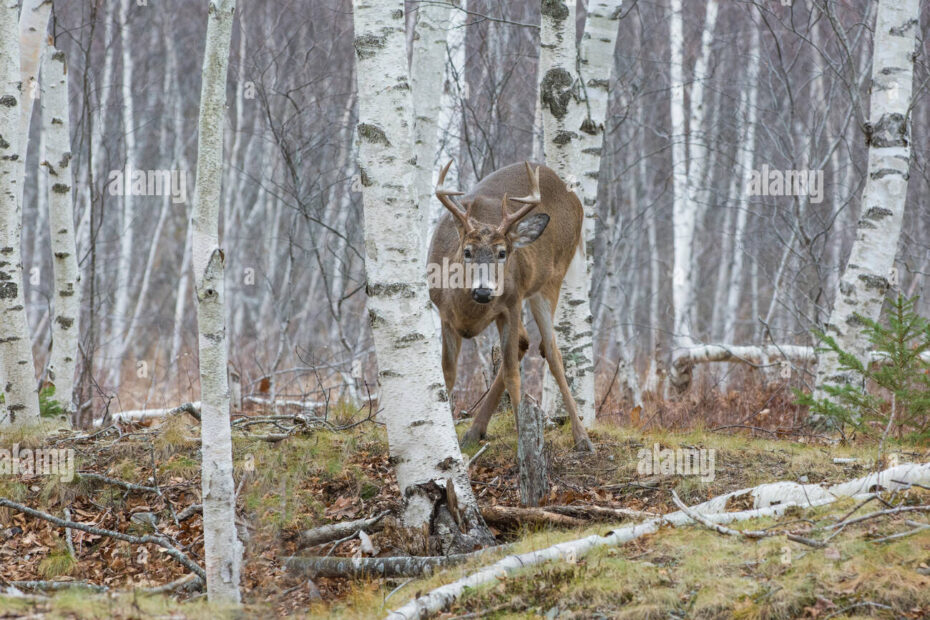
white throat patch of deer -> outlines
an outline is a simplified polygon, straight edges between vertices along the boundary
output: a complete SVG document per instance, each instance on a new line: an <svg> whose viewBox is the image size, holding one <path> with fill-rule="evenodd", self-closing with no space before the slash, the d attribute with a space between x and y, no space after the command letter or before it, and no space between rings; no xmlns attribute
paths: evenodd
<svg viewBox="0 0 930 620"><path fill-rule="evenodd" d="M463 442L468 443L484 438L490 420L506 388L516 415L521 399L520 362L530 344L521 318L524 301L528 304L541 333L540 350L558 384L571 420L573 436L577 449L594 450L582 424L564 374L561 353L556 345L553 318L563 280L581 240L583 209L579 199L551 169L542 165L512 164L489 174L467 193L443 186L451 161L441 171L435 193L449 213L441 219L433 235L429 254L431 299L438 309L442 320L442 364L447 392L451 397L456 377L458 356L462 338L473 338L494 322L501 338L502 364ZM457 281L450 276L454 268L463 274ZM444 271L449 278L436 277Z"/></svg>

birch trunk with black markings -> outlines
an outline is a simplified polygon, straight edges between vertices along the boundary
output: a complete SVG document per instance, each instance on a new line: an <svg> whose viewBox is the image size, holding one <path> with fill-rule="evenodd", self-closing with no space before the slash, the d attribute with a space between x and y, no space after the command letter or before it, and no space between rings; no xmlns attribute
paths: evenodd
<svg viewBox="0 0 930 620"><path fill-rule="evenodd" d="M45 50L42 66L42 97L41 102L43 131L45 136L45 152L42 156L41 166L48 177L49 229L53 259L54 293L54 317L51 323L52 343L49 365L49 376L55 387L55 395L69 416L74 412L74 382L79 341L80 293L80 274L77 263L72 194L72 179L67 67L64 53L50 45Z"/></svg>
<svg viewBox="0 0 930 620"><path fill-rule="evenodd" d="M4 405L0 415L0 426L31 424L39 421L39 407L33 356L24 302L21 245L22 221L20 209L22 198L25 168L25 137L20 129L22 105L18 3L6 1L0 8L0 376Z"/></svg>
<svg viewBox="0 0 930 620"><path fill-rule="evenodd" d="M867 176L856 236L846 268L838 284L832 311L824 330L842 349L865 361L869 345L862 332L863 323L857 316L878 320L890 282L904 215L911 153L910 118L914 62L919 32L920 3L916 0L879 0L874 39L870 111L867 138L869 148ZM821 354L816 377L817 398L827 398L821 386L828 384L839 386L855 382L855 376L840 369L839 357L832 350Z"/></svg>
<svg viewBox="0 0 930 620"><path fill-rule="evenodd" d="M576 45L575 26L575 3L558 1L542 3L540 42L539 87L544 133L543 148L546 161L572 189L579 193L585 209L585 219L582 240L564 280L556 313L555 328L560 335L566 378L572 390L581 420L587 428L594 424L595 415L593 329L590 300L597 190L608 88L618 27L619 0L603 0L590 4L581 46ZM550 373L546 373L542 406L547 416L552 418L562 402Z"/></svg>
<svg viewBox="0 0 930 620"><path fill-rule="evenodd" d="M226 329L225 325L224 252L219 246L219 214L222 173L227 71L235 4L235 0L211 0L208 8L206 41L202 76L195 195L193 207L193 241L192 262L196 291L201 399L201 438L204 551L208 597L210 601L240 602L239 584L243 549L235 526L235 505L227 364Z"/></svg>
<svg viewBox="0 0 930 620"><path fill-rule="evenodd" d="M378 363L382 414L404 504L403 524L412 532L443 531L435 540L420 540L421 546L437 542L444 553L490 544L494 540L479 514L448 407L438 344L432 324L424 261L420 255L423 213L416 203L412 102L405 46L404 1L357 0L353 1L359 101L358 152L364 208L368 310Z"/></svg>

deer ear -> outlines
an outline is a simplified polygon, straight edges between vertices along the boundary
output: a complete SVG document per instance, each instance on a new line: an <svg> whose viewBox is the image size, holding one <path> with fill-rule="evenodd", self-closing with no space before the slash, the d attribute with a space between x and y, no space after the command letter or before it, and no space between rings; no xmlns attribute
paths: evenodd
<svg viewBox="0 0 930 620"><path fill-rule="evenodd" d="M540 213L528 216L523 219L515 226L513 231L510 235L514 248L518 248L523 247L535 241L544 231L548 224L550 219L548 215Z"/></svg>

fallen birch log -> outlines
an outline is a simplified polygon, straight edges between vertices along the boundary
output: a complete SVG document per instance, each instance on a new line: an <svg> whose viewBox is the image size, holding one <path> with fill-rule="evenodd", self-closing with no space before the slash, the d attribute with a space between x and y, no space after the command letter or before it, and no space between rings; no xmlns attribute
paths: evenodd
<svg viewBox="0 0 930 620"><path fill-rule="evenodd" d="M315 401L293 400L277 400L272 401L261 397L248 396L243 399L252 403L270 407L276 411L280 408L294 407L300 409L311 410L316 408L325 406L326 402Z"/></svg>
<svg viewBox="0 0 930 620"><path fill-rule="evenodd" d="M285 567L293 573L310 578L325 577L380 577L384 578L397 577L417 577L430 575L435 568L453 566L500 549L499 547L492 547L471 553L442 556L406 556L359 558L331 557L308 557L292 556L284 558Z"/></svg>
<svg viewBox="0 0 930 620"><path fill-rule="evenodd" d="M136 410L129 410L110 414L111 423L140 421L148 419L163 418L178 413L185 412L200 420L201 402L197 402L185 403L177 407L171 408ZM97 427L103 426L106 416L94 420L94 426Z"/></svg>
<svg viewBox="0 0 930 620"><path fill-rule="evenodd" d="M707 344L680 350L673 357L671 379L673 385L680 391L686 390L690 385L693 366L700 364L722 362L742 363L755 366L766 366L775 362L788 361L796 363L817 363L817 353L814 347L799 345L762 345L758 346L748 345ZM882 363L888 359L887 353L878 351L870 351L870 363ZM930 364L930 351L921 353L921 359Z"/></svg>
<svg viewBox="0 0 930 620"><path fill-rule="evenodd" d="M856 497L880 489L895 490L921 483L930 483L930 463L924 464L906 464L824 489L817 485L802 485L790 482L771 483L726 494L689 508L694 512L701 513L708 522L728 523L763 517L778 516L791 506L813 507L831 503L842 497ZM491 584L522 569L554 560L573 559L583 556L595 549L608 546L618 546L647 534L656 533L663 524L679 526L694 522L681 510L665 516L611 531L604 535L593 535L580 539L557 544L547 548L518 555L509 555L494 564L412 600L388 615L389 620L404 620L427 617L444 609L462 595L465 590ZM735 512L723 512L729 499L749 495L754 503L754 509Z"/></svg>
<svg viewBox="0 0 930 620"><path fill-rule="evenodd" d="M381 528L383 518L388 515L390 511L385 511L374 517L334 523L301 532L299 536L301 547L312 547L338 540L357 534L361 529L369 532L376 531Z"/></svg>

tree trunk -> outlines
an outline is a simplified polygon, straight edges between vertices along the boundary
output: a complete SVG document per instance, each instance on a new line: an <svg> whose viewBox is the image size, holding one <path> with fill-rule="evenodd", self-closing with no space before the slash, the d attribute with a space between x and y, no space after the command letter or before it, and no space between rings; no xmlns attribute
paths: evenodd
<svg viewBox="0 0 930 620"><path fill-rule="evenodd" d="M736 226L733 243L733 259L730 272L723 331L723 337L732 339L734 333L740 292L742 288L744 248L744 239L749 210L749 192L756 141L757 100L760 59L759 30L754 26L749 61L750 65L746 117L745 141L739 157L742 167Z"/></svg>
<svg viewBox="0 0 930 620"><path fill-rule="evenodd" d="M0 7L0 367L2 367L4 407L0 415L0 425L38 423L39 412L34 363L24 304L21 247L22 218L20 212L24 179L25 139L20 129L21 83L17 3L8 2Z"/></svg>
<svg viewBox="0 0 930 620"><path fill-rule="evenodd" d="M416 179L417 205L424 213L419 219L421 227L421 255L426 258L429 244L429 232L431 224L430 207L433 201L434 173L434 160L439 142L438 121L443 99L435 94L441 89L446 63L446 43L451 6L447 4L421 3L415 14L415 32L410 69L410 76L414 109L414 147L416 158Z"/></svg>
<svg viewBox="0 0 930 620"><path fill-rule="evenodd" d="M456 161L446 175L446 184L450 187L460 187L458 172L461 165L461 127L463 115L460 111L460 101L465 98L465 75L466 45L465 41L467 0L460 0L461 7L453 9L447 23L448 30L443 55L448 58L445 67L445 82L438 115L439 145L434 163L443 164L450 159ZM437 198L431 192L429 212L430 229L434 229L444 209ZM438 183L439 167L434 165L431 187Z"/></svg>
<svg viewBox="0 0 930 620"><path fill-rule="evenodd" d="M120 386L122 365L128 349L129 304L132 293L132 267L133 257L137 251L134 236L135 213L133 192L128 187L131 179L128 175L124 180L126 184L121 200L122 204L121 219L118 228L118 253L116 284L114 291L115 298L111 322L110 345L106 361L108 387L114 390ZM127 171L137 165L134 102L132 86L133 75L132 42L129 14L129 0L121 0L119 29L122 58L121 89L123 130L125 142L125 167Z"/></svg>
<svg viewBox="0 0 930 620"><path fill-rule="evenodd" d="M538 506L547 494L549 489L547 473L547 461L544 449L544 416L537 406L531 403L529 398L521 399L517 414L518 442L519 484L521 504L525 506Z"/></svg>
<svg viewBox="0 0 930 620"><path fill-rule="evenodd" d="M868 169L857 233L846 268L837 286L833 309L824 330L844 350L865 361L869 346L860 330L863 325L856 315L876 321L880 315L896 253L904 215L911 150L909 117L910 112L914 58L919 32L919 0L879 0L874 40L869 130L867 141L869 146ZM854 375L841 371L838 356L832 352L824 352L820 358L816 377L817 397L827 398L821 386L825 384L844 385L855 381Z"/></svg>
<svg viewBox="0 0 930 620"><path fill-rule="evenodd" d="M21 93L22 99L19 120L19 134L24 143L23 154L24 160L34 104L39 95L39 85L37 79L39 65L46 39L47 26L51 10L51 3L46 0L24 0L22 9L19 19L20 41L20 68L22 83Z"/></svg>
<svg viewBox="0 0 930 620"><path fill-rule="evenodd" d="M593 324L590 301L598 185L609 84L619 20L620 0L600 0L590 3L581 45L575 43L575 4L570 2L543 2L541 13L539 86L543 117L545 156L548 164L580 195L585 211L582 240L563 283L555 324L565 348L565 372L584 425L590 428L595 419ZM543 407L548 417L553 417L560 398L552 386L552 374L546 373L543 397Z"/></svg>
<svg viewBox="0 0 930 620"><path fill-rule="evenodd" d="M691 261L696 221L697 206L688 200L688 163L686 157L686 136L683 74L682 65L684 54L682 0L670 0L671 7L669 20L670 38L670 115L671 125L673 184L673 263L672 286L673 312L672 349L673 360L678 351L691 347L694 343L691 333L690 311L693 299L692 265ZM670 374L670 383L678 386L673 363Z"/></svg>
<svg viewBox="0 0 930 620"><path fill-rule="evenodd" d="M493 538L480 516L461 455L444 388L438 344L434 335L420 242L422 212L416 207L412 103L406 67L404 1L398 0L388 3L369 0L354 0L354 12L359 102L358 153L363 191L368 308L379 368L382 414L404 504L403 524L413 531L431 530L441 534L436 541L445 554L492 543ZM446 484L443 491L436 482Z"/></svg>
<svg viewBox="0 0 930 620"><path fill-rule="evenodd" d="M193 247L192 258L197 304L201 401L203 527L208 599L238 603L242 548L235 526L235 495L234 491L225 328L224 253L219 246L219 214L223 157L223 135L227 69L235 4L235 0L210 0L202 77L195 196L193 208Z"/></svg>
<svg viewBox="0 0 930 620"><path fill-rule="evenodd" d="M79 339L80 297L80 276L77 263L72 194L71 156L67 69L64 53L49 45L42 61L42 115L43 131L46 137L43 166L48 177L49 228L53 261L54 287L54 318L51 323L52 343L49 366L49 376L55 387L57 399L70 415L74 412L74 382Z"/></svg>

